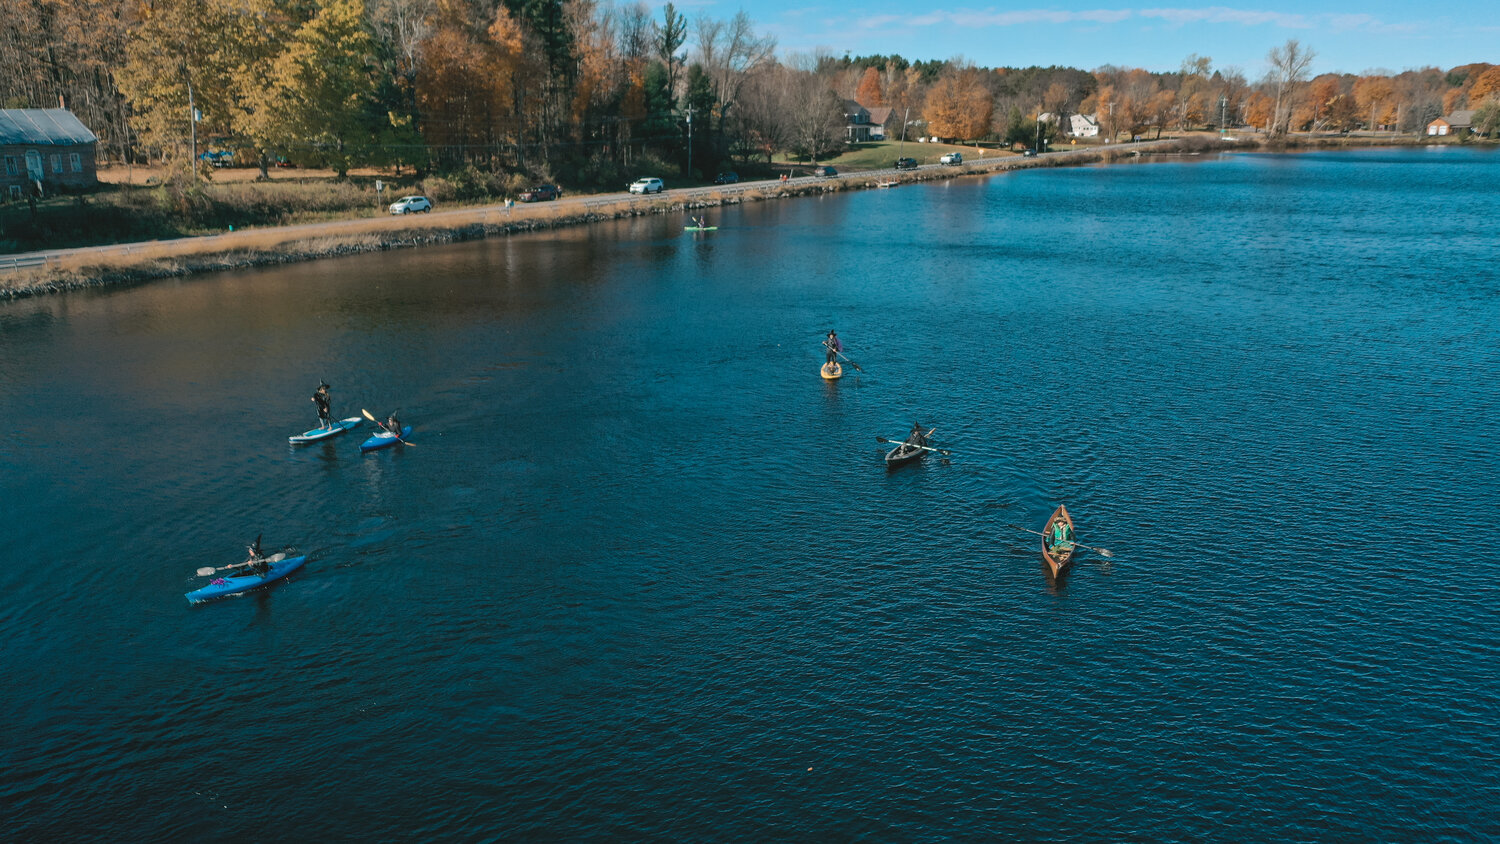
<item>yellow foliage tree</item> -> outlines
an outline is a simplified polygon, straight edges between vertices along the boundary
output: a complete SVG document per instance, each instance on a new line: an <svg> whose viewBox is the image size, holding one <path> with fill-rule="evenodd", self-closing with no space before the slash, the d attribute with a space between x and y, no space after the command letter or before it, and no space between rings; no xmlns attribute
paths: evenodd
<svg viewBox="0 0 1500 844"><path fill-rule="evenodd" d="M975 140L990 133L993 114L993 100L979 73L971 68L941 78L929 89L923 108L923 115L932 134L938 137L965 140Z"/></svg>

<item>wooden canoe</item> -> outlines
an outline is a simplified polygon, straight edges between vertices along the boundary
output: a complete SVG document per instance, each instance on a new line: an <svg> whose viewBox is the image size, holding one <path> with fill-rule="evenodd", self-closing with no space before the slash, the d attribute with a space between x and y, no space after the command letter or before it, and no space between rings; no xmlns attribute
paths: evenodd
<svg viewBox="0 0 1500 844"><path fill-rule="evenodd" d="M836 380L842 376L842 369L840 363L835 362L825 364L820 371L822 378L829 380Z"/></svg>
<svg viewBox="0 0 1500 844"><path fill-rule="evenodd" d="M1042 545L1042 555L1051 576L1055 578L1061 575L1069 566L1076 551L1076 546L1072 540L1053 545L1053 528L1060 522L1066 525L1067 536L1073 537L1073 523L1064 505L1059 505L1048 520L1043 530Z"/></svg>

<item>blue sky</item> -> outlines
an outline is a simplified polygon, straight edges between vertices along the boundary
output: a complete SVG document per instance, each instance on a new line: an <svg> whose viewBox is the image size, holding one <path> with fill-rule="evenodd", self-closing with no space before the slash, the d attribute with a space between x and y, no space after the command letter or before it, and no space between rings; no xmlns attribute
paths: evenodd
<svg viewBox="0 0 1500 844"><path fill-rule="evenodd" d="M743 7L763 33L775 35L781 52L827 49L836 54L898 53L910 59L947 59L960 55L983 66L1067 65L1089 70L1104 64L1140 67L1155 71L1176 70L1189 54L1212 57L1214 68L1237 66L1253 81L1264 73L1266 52L1293 37L1317 52L1313 72L1398 71L1427 66L1446 68L1474 62L1500 63L1500 2L1348 2L1341 0L1214 5L1106 3L1074 0L1043 4L1022 0L1006 4L899 0L862 0L850 3L780 0L744 3L709 0L681 0L675 4L691 17L701 12L726 19Z"/></svg>

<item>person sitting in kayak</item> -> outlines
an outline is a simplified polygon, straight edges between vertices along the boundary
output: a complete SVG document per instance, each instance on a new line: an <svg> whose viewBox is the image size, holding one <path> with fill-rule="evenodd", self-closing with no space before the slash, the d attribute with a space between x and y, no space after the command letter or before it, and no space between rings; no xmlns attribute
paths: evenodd
<svg viewBox="0 0 1500 844"><path fill-rule="evenodd" d="M257 536L256 541L247 547L248 557L245 565L250 573L259 576L264 576L270 569L262 549L262 535Z"/></svg>
<svg viewBox="0 0 1500 844"><path fill-rule="evenodd" d="M388 433L398 438L402 435L402 426L396 414L391 413L385 423L380 423L380 426Z"/></svg>
<svg viewBox="0 0 1500 844"><path fill-rule="evenodd" d="M842 346L834 330L830 329L827 337L823 343L827 349L826 364L831 364L835 363L837 355L842 352Z"/></svg>
<svg viewBox="0 0 1500 844"><path fill-rule="evenodd" d="M925 447L927 444L927 440L920 422L914 422L913 428L905 442L907 446Z"/></svg>
<svg viewBox="0 0 1500 844"><path fill-rule="evenodd" d="M331 406L330 385L320 381L320 385L310 399L316 404L320 428L327 429L332 427L331 414Z"/></svg>

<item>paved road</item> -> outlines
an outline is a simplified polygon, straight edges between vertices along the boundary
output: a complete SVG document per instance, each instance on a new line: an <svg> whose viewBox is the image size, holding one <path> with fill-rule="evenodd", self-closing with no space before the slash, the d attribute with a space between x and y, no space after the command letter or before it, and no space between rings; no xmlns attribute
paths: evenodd
<svg viewBox="0 0 1500 844"><path fill-rule="evenodd" d="M784 182L777 180L748 181L732 185L673 189L647 196L618 193L566 197L550 203L518 204L509 213L502 203L389 218L364 218L241 230L224 234L31 252L0 256L0 270L39 266L77 256L124 256L144 250L160 255L172 253L179 246L199 253L206 246L230 250L251 241L263 247L266 235L271 233L285 240L294 240L408 228L454 228L476 223L500 223L510 220L521 221L534 216L552 216L560 209L576 208L581 210L630 202L647 203L663 198L679 201L756 192L773 192L779 186L805 186L829 179L803 175ZM993 156L973 158L958 166L934 164L903 171L889 169L846 172L833 179L897 181L937 171L980 173L1054 163L1059 159L1094 156L1103 148L1093 146L1055 151L1033 157ZM1120 144L1106 148L1114 150L1139 150L1170 142L1165 140Z"/></svg>

